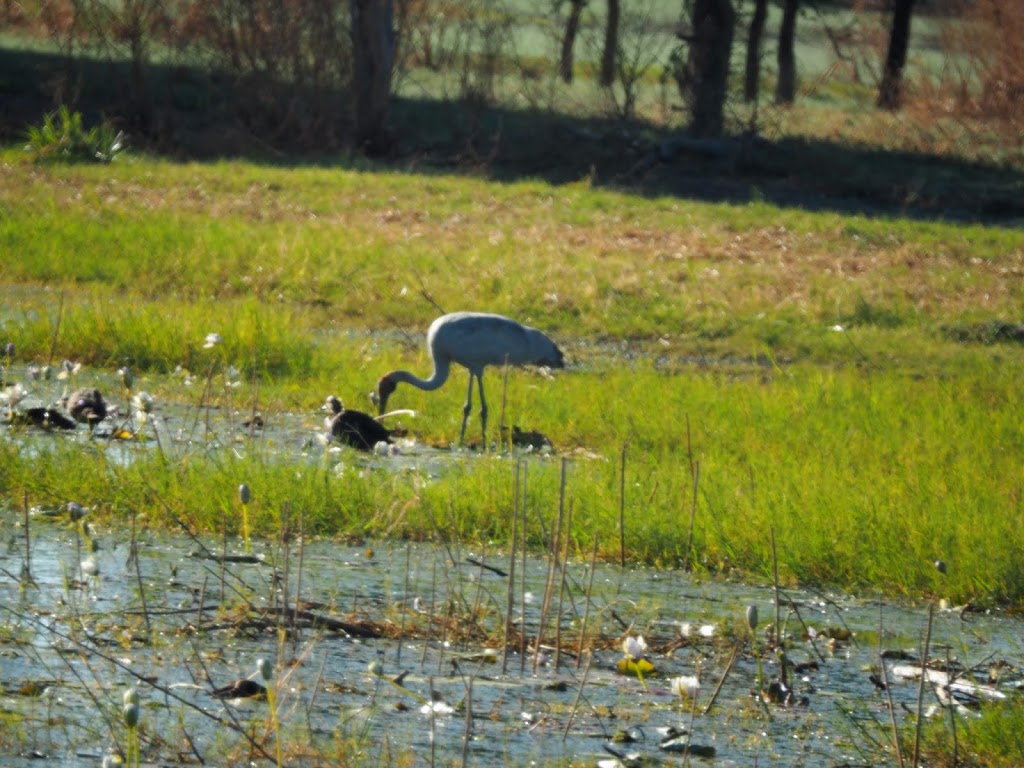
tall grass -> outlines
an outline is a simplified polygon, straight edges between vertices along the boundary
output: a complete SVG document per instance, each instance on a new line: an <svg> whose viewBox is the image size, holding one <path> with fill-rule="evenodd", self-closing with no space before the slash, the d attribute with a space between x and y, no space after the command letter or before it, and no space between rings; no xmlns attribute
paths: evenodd
<svg viewBox="0 0 1024 768"><path fill-rule="evenodd" d="M984 366L944 378L804 366L731 375L717 371L667 374L645 362L626 370L608 366L571 373L551 382L522 377L509 391L508 422L543 428L569 457L568 494L575 509L570 539L583 557L596 536L605 557L616 557L619 498L618 453L624 440L630 440L625 490L627 550L633 561L672 566L691 560L706 573L768 578L772 562L769 536L775 535L782 578L789 583L831 585L909 595L931 594L957 600L1018 601L1024 598L1024 575L1015 564L1024 528L1016 509L1020 493L1019 366ZM171 461L148 449L125 464L107 459L107 449L60 442L48 451L22 454L15 445L4 445L3 485L17 499L23 491L37 503L61 503L71 498L117 515L135 509L155 524L181 518L200 531L217 532L227 518L231 531L240 532L236 488L245 481L260 500L251 521L254 531L271 534L286 503L304 510L307 530L326 535L394 535L418 538L438 534L510 546L514 462L502 457L451 458L439 471L366 471L358 455L324 456L321 449L230 452L197 450L188 458ZM460 417L461 386L449 387L420 402L419 393L403 404L425 409L427 417L413 426L432 441L456 438ZM550 522L558 497L558 461L530 461L526 506ZM694 550L687 552L691 459L700 463ZM544 546L545 530L533 529L531 545ZM932 565L941 558L949 571L941 577Z"/></svg>
<svg viewBox="0 0 1024 768"><path fill-rule="evenodd" d="M505 424L544 431L571 461L567 477L577 554L588 554L595 536L605 557L617 554L620 487L617 458L628 441L625 542L633 560L763 578L769 573L772 532L785 580L997 602L1024 599L1024 575L1019 567L1022 440L1019 433L1021 350L1011 341L982 345L971 329L1016 322L1024 302L1019 233L1009 229L785 211L765 204L731 206L637 199L580 185L563 187L335 169L274 169L245 164L179 165L136 159L103 169L9 164L0 196L0 245L20 258L0 261L0 276L8 288L0 329L24 362L84 361L93 380L128 364L159 400L195 404L202 386L162 375L181 367L200 377L235 369L237 384L202 395L214 403L311 413L330 392L359 407L379 375L398 366L429 372L421 332L440 309L486 309L511 314L548 330L566 348L571 366L552 381L529 371L510 375ZM255 533L272 533L282 504L301 504L310 530L325 534L428 536L438 532L508 544L514 463L504 458L453 459L439 472L362 471L361 461L297 447L232 454L195 449L173 462L149 447L127 464L110 460L103 444L56 443L50 450L22 452L17 441L4 441L0 479L5 499L49 504L75 499L118 515L130 508L155 522L177 520L211 533L234 521L238 485L247 482L260 502L251 520ZM402 388L393 403L422 413L410 426L424 443L447 444L459 434L464 381L459 375L434 394ZM527 505L543 516L557 503L558 463L531 459ZM693 466L700 464L693 548L688 551ZM492 413L497 409L500 374L488 373ZM212 351L202 344L211 331L224 338ZM941 584L932 561L950 564ZM545 532L534 529L531 544L542 546Z"/></svg>
<svg viewBox="0 0 1024 768"><path fill-rule="evenodd" d="M167 374L179 366L201 374L214 356L235 366L249 380L255 372L262 376L305 376L313 367L313 359L318 356L317 345L307 313L299 306L282 312L267 311L253 296L234 301L193 303L176 300L161 300L139 303L128 293L98 289L63 294L31 292L27 298L10 302L9 313L19 307L16 332L9 333L18 348L40 350L42 357L49 358L51 350L56 361L65 358L100 368L116 368L127 363L141 370ZM202 347L208 333L220 333L223 341L215 355Z"/></svg>
<svg viewBox="0 0 1024 768"><path fill-rule="evenodd" d="M945 722L945 718L930 722L923 732L922 755L928 764L942 768L955 765L970 765L979 768L1010 768L1024 763L1024 744L1020 736L1024 720L1024 711L1019 700L1014 700L1008 703L986 707L979 718L964 718L959 722L955 733L956 745L954 750L954 734Z"/></svg>

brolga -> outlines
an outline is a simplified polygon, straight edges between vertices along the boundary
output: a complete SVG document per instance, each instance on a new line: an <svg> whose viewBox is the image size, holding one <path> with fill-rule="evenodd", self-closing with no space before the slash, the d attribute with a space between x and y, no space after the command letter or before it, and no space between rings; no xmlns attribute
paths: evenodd
<svg viewBox="0 0 1024 768"><path fill-rule="evenodd" d="M339 398L331 394L327 399L322 409L329 414L325 419L325 426L333 438L359 450L373 451L378 443L383 442L391 445L391 431L369 414L345 408Z"/></svg>
<svg viewBox="0 0 1024 768"><path fill-rule="evenodd" d="M66 400L66 406L72 417L78 422L87 424L91 432L97 424L106 418L108 411L106 403L98 389L86 389L75 390Z"/></svg>
<svg viewBox="0 0 1024 768"><path fill-rule="evenodd" d="M390 371L379 379L374 398L381 414L385 412L388 400L399 383L406 383L426 391L436 390L448 380L452 363L458 363L470 372L459 442L463 443L469 415L472 409L473 383L476 378L479 391L481 428L485 446L486 440L487 406L482 378L487 365L533 365L554 368L564 368L564 356L554 342L541 331L497 314L467 312L457 312L443 315L432 322L427 334L427 345L434 369L430 377L424 380L405 370Z"/></svg>

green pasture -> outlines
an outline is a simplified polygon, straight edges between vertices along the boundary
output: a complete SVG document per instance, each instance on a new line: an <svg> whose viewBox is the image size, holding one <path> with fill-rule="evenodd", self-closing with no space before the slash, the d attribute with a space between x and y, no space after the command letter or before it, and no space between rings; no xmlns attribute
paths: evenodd
<svg viewBox="0 0 1024 768"><path fill-rule="evenodd" d="M802 212L759 203L736 206L631 196L575 184L515 183L345 167L278 168L251 163L181 164L127 156L108 166L32 165L15 148L4 153L0 206L1 341L15 343L14 375L30 363L83 362L79 382L110 384L115 370L128 364L159 403L258 405L264 413L307 411L316 425L318 404L331 392L360 409L379 375L397 366L430 373L421 333L440 310L473 309L503 312L546 330L565 348L570 366L550 379L532 371L486 376L493 418L548 434L558 455L527 461L525 505L549 522L558 506L562 462L577 554L618 558L620 533L631 563L689 567L714 576L769 580L775 551L782 580L869 592L1019 605L1024 594L1022 493L1024 442L1020 427L1024 358L1012 332L1021 315L1023 244L1019 231L1000 227ZM251 514L256 533L274 535L287 509L316 534L429 537L441 532L503 548L510 542L516 462L501 454L458 461L442 473L360 471L357 456L342 462L280 446L193 454L170 462L152 445L129 464L111 461L103 446L55 441L51 449L21 452L17 440L0 442L0 490L7 505L80 502L114 518L135 512L150 525L239 530L236 488L246 481L258 499ZM466 380L461 370L435 394L401 387L391 404L421 412L409 425L424 443L445 445L457 437ZM204 374L236 366L241 384L201 393ZM201 382L185 388L178 367L192 371ZM225 339L214 351L202 347L211 331ZM546 527L532 530L531 546L542 548Z"/></svg>

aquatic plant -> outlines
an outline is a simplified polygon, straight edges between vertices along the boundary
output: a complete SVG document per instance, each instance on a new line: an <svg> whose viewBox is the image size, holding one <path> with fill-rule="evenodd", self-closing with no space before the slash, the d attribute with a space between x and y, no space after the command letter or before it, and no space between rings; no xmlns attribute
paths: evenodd
<svg viewBox="0 0 1024 768"><path fill-rule="evenodd" d="M683 675L675 677L669 679L669 689L683 700L695 703L700 691L701 686L699 678L693 675Z"/></svg>
<svg viewBox="0 0 1024 768"><path fill-rule="evenodd" d="M123 693L122 719L128 730L128 734L126 754L129 768L138 768L140 759L140 748L138 734L138 727L141 714L138 691L136 687L131 687Z"/></svg>
<svg viewBox="0 0 1024 768"><path fill-rule="evenodd" d="M249 533L248 512L248 506L251 500L251 491L249 487L245 482L238 486L238 494L242 509L242 530L245 549L246 553L252 553Z"/></svg>
<svg viewBox="0 0 1024 768"><path fill-rule="evenodd" d="M257 660L256 667L261 678L265 684L268 709L271 717L272 729L274 736L277 767L282 768L283 764L281 735L276 703L276 684L274 680L274 668L272 662L268 659L262 657Z"/></svg>
<svg viewBox="0 0 1024 768"><path fill-rule="evenodd" d="M623 658L617 662L617 668L620 674L636 676L645 690L648 688L644 677L656 671L654 665L646 658L647 644L642 635L625 637L622 643Z"/></svg>
<svg viewBox="0 0 1024 768"><path fill-rule="evenodd" d="M752 650L757 662L757 668L756 689L759 693L764 687L764 681L762 661L762 656L759 647L756 629L758 625L758 611L756 605L749 605L746 609L746 624L750 631ZM777 643L781 637L781 628L776 625L775 630Z"/></svg>

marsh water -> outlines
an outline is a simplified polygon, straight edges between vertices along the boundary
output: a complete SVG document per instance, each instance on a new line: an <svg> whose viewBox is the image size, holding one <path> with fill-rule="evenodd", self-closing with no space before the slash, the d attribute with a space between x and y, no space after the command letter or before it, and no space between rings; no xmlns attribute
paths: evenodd
<svg viewBox="0 0 1024 768"><path fill-rule="evenodd" d="M4 540L0 555L0 740L8 766L40 765L40 760L87 767L126 747L122 695L130 686L139 690L141 759L144 764L275 764L275 726L288 765L331 764L331 755L347 755L354 764L447 765L591 765L641 755L675 764L815 766L894 764L891 711L899 727L912 723L919 711L943 717L933 680L923 689L913 671L930 624L930 655L984 695L1013 695L1024 660L1024 627L1018 619L930 603L895 604L868 597L702 580L686 573L569 561L563 566L542 555L511 559L509 551L470 549L450 540L416 544L384 541L254 541L250 554L237 539L178 537L75 519L65 504L49 508L0 510ZM276 727L264 700L236 705L212 696L213 689L255 674L259 658L272 661ZM452 460L471 464L475 457L408 442L396 457L345 452L346 462L424 464L439 473ZM300 449L319 420L302 415L279 418L257 437L245 437L233 413L230 440L263 439ZM30 451L37 440L87 441L83 432L65 436L0 427L0 436ZM649 669L622 668L624 638L644 636ZM154 449L102 442L116 460L131 461L131 451ZM676 677L698 678L696 697L683 698ZM185 413L164 415L167 436L175 423L200 422ZM772 648L777 615L785 647L784 662ZM746 618L751 605L760 617L753 632Z"/></svg>

